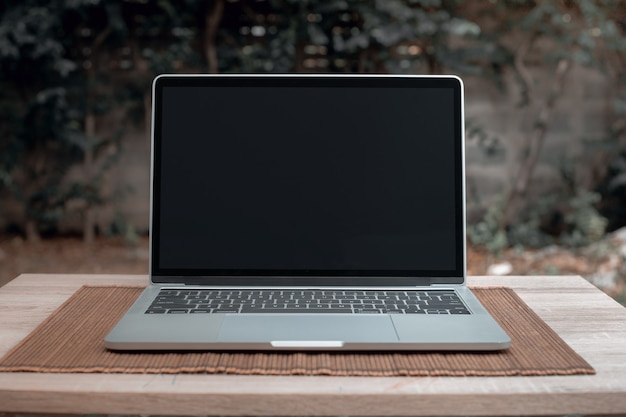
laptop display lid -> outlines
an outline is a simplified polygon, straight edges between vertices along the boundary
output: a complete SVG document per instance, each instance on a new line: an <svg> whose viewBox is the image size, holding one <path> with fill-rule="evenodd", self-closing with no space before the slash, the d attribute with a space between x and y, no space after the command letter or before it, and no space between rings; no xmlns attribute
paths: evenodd
<svg viewBox="0 0 626 417"><path fill-rule="evenodd" d="M386 76L246 75L162 75L153 82L153 118L150 270L152 283L241 286L424 286L434 284L463 284L465 280L465 222L463 126L463 85L457 77Z"/></svg>

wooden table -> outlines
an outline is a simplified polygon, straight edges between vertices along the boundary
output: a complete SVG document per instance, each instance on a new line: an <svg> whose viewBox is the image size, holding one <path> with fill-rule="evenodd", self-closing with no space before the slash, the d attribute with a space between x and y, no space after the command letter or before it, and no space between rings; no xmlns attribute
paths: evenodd
<svg viewBox="0 0 626 417"><path fill-rule="evenodd" d="M172 375L0 373L0 413L38 413L190 415L297 415L314 416L475 415L509 415L626 414L626 309L578 276L534 276L530 277L470 277L469 285L505 285L513 288L564 340L596 369L598 375L531 377L340 377L298 376ZM142 275L64 275L24 274L0 289L0 355L4 355L83 284L147 284L147 277Z"/></svg>

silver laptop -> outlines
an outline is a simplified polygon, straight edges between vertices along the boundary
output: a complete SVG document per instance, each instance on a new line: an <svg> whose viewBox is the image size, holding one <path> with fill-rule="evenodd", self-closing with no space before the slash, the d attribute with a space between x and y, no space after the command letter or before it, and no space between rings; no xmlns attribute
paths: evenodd
<svg viewBox="0 0 626 417"><path fill-rule="evenodd" d="M457 77L322 75L161 75L153 83L151 231L150 284L104 340L110 350L495 350L509 348L510 339L466 286L463 83Z"/></svg>

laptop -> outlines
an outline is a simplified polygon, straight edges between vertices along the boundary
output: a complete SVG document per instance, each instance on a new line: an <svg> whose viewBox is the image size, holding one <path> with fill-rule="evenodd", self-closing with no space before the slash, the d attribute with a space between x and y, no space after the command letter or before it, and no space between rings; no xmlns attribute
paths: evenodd
<svg viewBox="0 0 626 417"><path fill-rule="evenodd" d="M150 264L150 284L106 337L105 346L113 350L217 350L221 351L278 350L499 350L508 348L511 340L466 286L463 83L455 76L312 75L161 75L153 81Z"/></svg>

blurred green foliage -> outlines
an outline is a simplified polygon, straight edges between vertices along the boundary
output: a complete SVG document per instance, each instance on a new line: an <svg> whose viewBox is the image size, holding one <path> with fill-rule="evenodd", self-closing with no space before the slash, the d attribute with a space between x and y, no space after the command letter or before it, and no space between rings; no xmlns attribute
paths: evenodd
<svg viewBox="0 0 626 417"><path fill-rule="evenodd" d="M122 61L125 55L132 55L132 45L139 42L139 34L148 27L154 35L169 34L172 18L164 8L153 5L151 11L158 11L145 19L134 19L131 2L78 0L68 1L26 1L5 1L0 7L0 184L4 200L11 199L21 205L25 215L23 228L30 239L37 239L40 232L53 225L71 210L78 210L87 217L90 208L107 203L102 190L103 176L115 163L120 153L124 129L133 108L141 103L152 77L157 71L147 72L140 77L124 76L115 71L130 65L130 60ZM98 119L121 110L127 112L116 119L116 127L98 130ZM153 54L147 61L158 70L171 70L171 66L163 65L161 54ZM176 54L176 42L172 42L167 55ZM94 226L92 222L86 224L85 234L89 234ZM158 39L159 44L167 40L167 36ZM78 172L68 177L72 169Z"/></svg>
<svg viewBox="0 0 626 417"><path fill-rule="evenodd" d="M285 73L289 72L430 74L449 73L486 79L505 89L504 74L514 73L520 85L519 106L534 111L522 157L541 151L541 140L551 122L549 111L560 92L539 89L536 76L568 83L564 63L593 67L616 86L609 117L614 122L606 140L615 146L624 136L622 123L626 115L626 37L626 2L622 0L506 0L502 1L418 0L5 0L0 6L0 199L20 203L26 216L21 228L33 237L74 209L85 215L85 235L91 227L89 211L113 198L103 191L103 179L116 162L123 146L124 131L133 123L142 122L149 113L149 85L155 74L177 72L202 72ZM477 242L498 246L514 241L536 229L544 208L536 207L537 218L507 217L516 188L515 184L499 204L486 208L484 218L469 229ZM566 226L583 232L582 237L565 230L560 235L576 242L596 236L601 224L586 215L596 208L595 194L570 186L563 200L569 202L563 216ZM490 138L478 124L469 124L467 133L491 153L502 138ZM521 165L532 178L533 160ZM616 173L611 181L614 190L623 176Z"/></svg>

